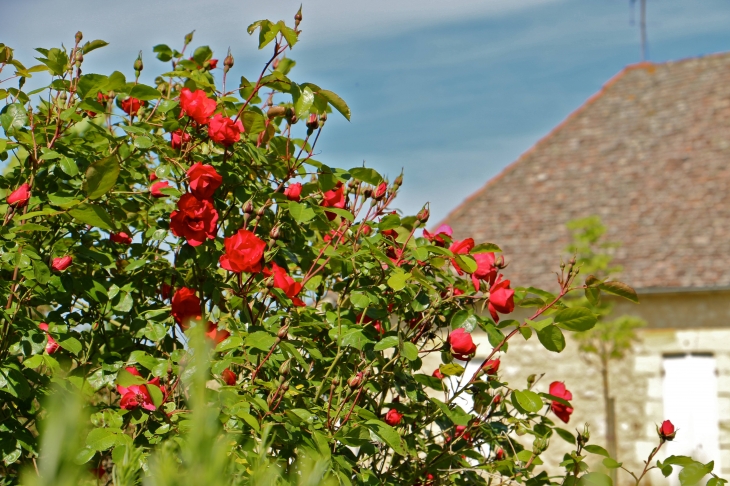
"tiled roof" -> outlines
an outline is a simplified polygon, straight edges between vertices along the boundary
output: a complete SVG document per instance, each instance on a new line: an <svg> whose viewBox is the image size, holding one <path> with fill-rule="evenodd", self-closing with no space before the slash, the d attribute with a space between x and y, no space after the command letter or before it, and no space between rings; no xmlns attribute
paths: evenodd
<svg viewBox="0 0 730 486"><path fill-rule="evenodd" d="M625 266L621 279L638 289L730 287L730 53L658 64L644 63L627 67L555 129L451 213L444 221L453 227L455 238L473 237L477 243L489 241L500 245L510 266L504 271L516 285L554 286L554 274L570 240L565 222L597 213L609 229L606 239L623 243L616 252L614 262Z"/></svg>

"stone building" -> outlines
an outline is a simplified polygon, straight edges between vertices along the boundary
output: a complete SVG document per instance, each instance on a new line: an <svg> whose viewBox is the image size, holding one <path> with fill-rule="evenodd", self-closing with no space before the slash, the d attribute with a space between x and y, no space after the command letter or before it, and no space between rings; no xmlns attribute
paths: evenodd
<svg viewBox="0 0 730 486"><path fill-rule="evenodd" d="M514 285L556 289L555 272L571 238L565 222L597 214L608 228L607 240L621 242L613 260L624 267L618 278L637 289L641 305L618 301L615 314L634 314L648 321L632 354L612 368L610 383L615 398L618 458L635 471L657 442L655 424L670 418L680 430L669 450L670 454L687 454L706 461L713 460L724 477L730 475L730 53L658 64L643 63L625 68L589 100L515 162L458 207L443 221L453 227L455 239L471 237L477 242L499 243L510 266L504 272ZM589 421L595 443L604 442L604 412L599 372L582 361L572 341L561 355L545 351L534 336L529 341L515 340L502 362L502 378L524 388L526 376L538 370L547 373L537 387L545 392L550 381L561 380L573 392L575 411L568 427L574 429ZM549 463L557 464L568 445L554 438L555 453ZM490 351L490 345L482 335L476 361ZM671 484L658 473L649 477L653 484ZM626 485L629 477L620 471L619 482Z"/></svg>

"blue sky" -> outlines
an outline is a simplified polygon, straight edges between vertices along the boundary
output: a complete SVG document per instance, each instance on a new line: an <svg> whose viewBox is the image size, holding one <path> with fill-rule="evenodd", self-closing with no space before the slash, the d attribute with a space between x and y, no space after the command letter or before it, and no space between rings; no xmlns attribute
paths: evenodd
<svg viewBox="0 0 730 486"><path fill-rule="evenodd" d="M370 0L317 0L304 3L303 36L290 56L299 62L291 77L298 82L310 81L339 93L353 109L352 123L333 116L320 142L318 160L345 168L365 163L394 178L404 167L405 181L397 206L407 212L416 212L423 203L430 200L434 224L541 138L626 65L639 61L639 35L628 0ZM105 1L101 0L0 0L4 13L0 25L0 41L16 48L16 57L31 65L32 48L72 43L75 30L82 30L86 39L103 38L111 45L86 57L85 72L124 68L128 75L138 51L143 50L148 73L161 64L153 58L151 47L159 42L178 47L184 34L196 28L195 44L210 44L221 59L230 45L237 61L232 74L252 76L259 71L265 57L245 31L247 25L258 18L291 19L300 1L272 0L265 2L221 0L164 2L152 0ZM658 62L730 50L730 4L725 0L648 0L649 60ZM515 203L527 195L515 193Z"/></svg>

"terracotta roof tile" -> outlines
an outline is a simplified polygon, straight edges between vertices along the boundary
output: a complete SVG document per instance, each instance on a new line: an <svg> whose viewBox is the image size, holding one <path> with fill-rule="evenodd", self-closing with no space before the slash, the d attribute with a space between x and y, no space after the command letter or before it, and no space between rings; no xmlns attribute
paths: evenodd
<svg viewBox="0 0 730 486"><path fill-rule="evenodd" d="M553 285L554 273L570 239L565 222L597 213L609 228L608 239L624 243L616 252L615 262L624 266L623 280L639 289L658 287L730 287L730 53L659 64L644 63L627 67L537 144L445 218L457 238L471 236L478 242L490 241L501 245L510 264L506 272L516 285Z"/></svg>

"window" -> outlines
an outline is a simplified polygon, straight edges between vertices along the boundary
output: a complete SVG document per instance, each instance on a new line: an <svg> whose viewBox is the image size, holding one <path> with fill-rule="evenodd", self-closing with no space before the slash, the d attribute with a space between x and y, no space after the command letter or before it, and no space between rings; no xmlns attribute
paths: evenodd
<svg viewBox="0 0 730 486"><path fill-rule="evenodd" d="M663 386L664 419L670 420L678 430L677 436L674 441L665 444L666 455L686 455L704 463L715 460L715 471L720 471L719 428L717 379L715 358L711 354L694 353L688 354L664 355L663 368L664 373ZM670 478L670 484L679 485L676 469Z"/></svg>

